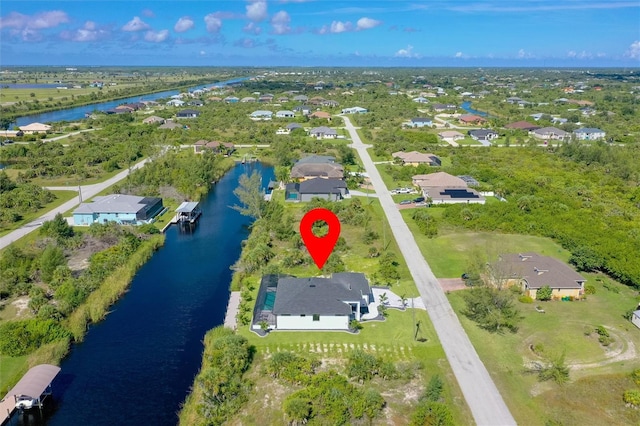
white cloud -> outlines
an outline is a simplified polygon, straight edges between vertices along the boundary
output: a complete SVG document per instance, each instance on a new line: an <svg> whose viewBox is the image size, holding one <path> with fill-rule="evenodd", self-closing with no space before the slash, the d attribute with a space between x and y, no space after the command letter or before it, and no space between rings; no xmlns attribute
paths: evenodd
<svg viewBox="0 0 640 426"><path fill-rule="evenodd" d="M134 17L134 18L122 27L122 31L133 32L145 30L151 29L150 28L150 26L143 21L137 16Z"/></svg>
<svg viewBox="0 0 640 426"><path fill-rule="evenodd" d="M249 5L246 6L246 14L247 18L253 21L258 22L265 20L267 17L267 5L266 0L252 0Z"/></svg>
<svg viewBox="0 0 640 426"><path fill-rule="evenodd" d="M362 17L357 21L356 28L358 30L364 30L373 28L378 26L382 24L382 21L380 21L366 17Z"/></svg>
<svg viewBox="0 0 640 426"><path fill-rule="evenodd" d="M625 56L626 56L633 59L640 59L640 41L634 41L629 47L629 48L625 54Z"/></svg>
<svg viewBox="0 0 640 426"><path fill-rule="evenodd" d="M106 38L110 33L107 29L99 28L95 22L91 21L86 21L84 25L80 28L73 31L63 31L60 35L61 39L70 40L76 42L91 42Z"/></svg>
<svg viewBox="0 0 640 426"><path fill-rule="evenodd" d="M567 53L567 56L571 58L575 58L577 54L576 52L572 50Z"/></svg>
<svg viewBox="0 0 640 426"><path fill-rule="evenodd" d="M202 50L199 52L200 56L205 56L206 54L207 53L203 50Z"/></svg>
<svg viewBox="0 0 640 426"><path fill-rule="evenodd" d="M291 19L289 15L286 11L279 11L272 17L271 22L273 29L273 34L286 34L291 32L290 23Z"/></svg>
<svg viewBox="0 0 640 426"><path fill-rule="evenodd" d="M532 53L525 50L521 48L518 52L517 54L517 58L522 59L530 59L535 57Z"/></svg>
<svg viewBox="0 0 640 426"><path fill-rule="evenodd" d="M460 52L456 52L454 56L457 58L461 58L463 57L463 53L459 51Z"/></svg>
<svg viewBox="0 0 640 426"><path fill-rule="evenodd" d="M220 30L222 26L222 21L213 14L209 14L204 17L204 19L206 26L207 31L211 33L218 33Z"/></svg>
<svg viewBox="0 0 640 426"><path fill-rule="evenodd" d="M52 28L69 21L68 15L62 11L56 10L43 12L32 15L26 15L15 12L12 12L5 17L0 17L0 28L6 28L23 29L27 28L32 29L41 29Z"/></svg>
<svg viewBox="0 0 640 426"><path fill-rule="evenodd" d="M189 16L185 16L180 18L177 22L174 27L174 31L179 32L185 32L194 27L194 22Z"/></svg>
<svg viewBox="0 0 640 426"><path fill-rule="evenodd" d="M165 41L168 37L169 35L169 31L165 29L166 30L155 31L151 31L151 30L146 32L144 38L147 41L156 43Z"/></svg>
<svg viewBox="0 0 640 426"><path fill-rule="evenodd" d="M353 24L350 22L334 21L329 25L324 25L316 32L320 34L337 33L348 32L353 30Z"/></svg>
<svg viewBox="0 0 640 426"><path fill-rule="evenodd" d="M399 49L394 55L395 57L416 58L420 57L420 55L413 52L413 47L412 45L408 45L407 47L403 49Z"/></svg>
<svg viewBox="0 0 640 426"><path fill-rule="evenodd" d="M155 13L150 9L145 9L141 12L143 16L150 17L155 17Z"/></svg>
<svg viewBox="0 0 640 426"><path fill-rule="evenodd" d="M257 24L253 22L249 22L248 24L243 27L243 31L247 33L258 35L262 32L262 29Z"/></svg>

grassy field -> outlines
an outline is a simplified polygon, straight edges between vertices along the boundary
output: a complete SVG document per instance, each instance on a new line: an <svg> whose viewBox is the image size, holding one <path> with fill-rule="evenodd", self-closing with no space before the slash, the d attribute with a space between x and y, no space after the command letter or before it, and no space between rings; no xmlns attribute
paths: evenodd
<svg viewBox="0 0 640 426"><path fill-rule="evenodd" d="M638 291L615 283L603 276L584 274L588 283L596 286L596 294L587 296L587 300L572 302L539 302L546 313L536 313L535 304L516 303L523 317L517 334L495 335L481 329L461 313L465 306L462 292L451 292L448 296L453 308L518 423L529 425L543 425L548 421L557 421L561 424L619 425L640 424L640 412L625 407L622 401L622 391L635 387L627 375L635 368L640 368L640 360L636 348L640 348L640 334L635 326L623 318L623 313L636 306L639 299ZM430 239L421 235L411 217L411 209L402 212L422 252L437 277L459 277L464 271L470 256L493 256L499 253L515 253L532 251L567 261L571 254L549 239L529 236L480 232L458 232L440 229L440 236ZM537 376L526 372L526 363L545 359L531 349L535 346L550 358L565 353L567 364L571 366L570 383L560 386L552 382L539 382ZM601 346L594 328L601 325L606 326L614 342L608 347ZM436 218L445 208L430 208ZM612 290L604 288L605 281Z"/></svg>
<svg viewBox="0 0 640 426"><path fill-rule="evenodd" d="M549 302L541 304L546 314L540 314L533 309L533 305L518 303L523 319L517 334L496 335L481 329L460 313L464 306L461 292L450 293L449 299L468 335L497 385L506 402L519 424L541 425L550 420L558 421L562 424L619 425L640 424L640 411L626 408L622 400L622 391L635 387L627 375L635 368L640 368L640 360L634 348L640 348L640 335L636 327L622 317L622 313L636 305L637 291L621 286L619 295L607 290L591 276L588 282L596 284L597 293L580 302ZM541 360L531 349L531 345L542 345L544 352L552 356L565 352L567 364L572 366L569 385L561 386L551 382L538 382L536 375L525 373L525 361ZM597 325L605 325L615 340L607 351L598 341L594 329Z"/></svg>
<svg viewBox="0 0 640 426"><path fill-rule="evenodd" d="M417 243L432 269L436 277L443 278L459 277L464 271L472 256L483 256L488 259L493 258L501 253L517 253L533 251L543 255L552 256L565 261L569 259L570 253L548 238L511 234L502 234L486 232L450 231L439 229L440 234L435 238L430 239L420 233L416 224L411 218L412 210L401 210L401 212ZM432 207L427 210L436 218L442 215L444 208Z"/></svg>
<svg viewBox="0 0 640 426"><path fill-rule="evenodd" d="M5 235L14 230L35 219L49 211L59 206L77 196L77 192L73 191L51 191L56 195L56 199L50 203L47 204L42 208L32 213L26 214L21 221L12 223L10 227L0 228L0 236Z"/></svg>

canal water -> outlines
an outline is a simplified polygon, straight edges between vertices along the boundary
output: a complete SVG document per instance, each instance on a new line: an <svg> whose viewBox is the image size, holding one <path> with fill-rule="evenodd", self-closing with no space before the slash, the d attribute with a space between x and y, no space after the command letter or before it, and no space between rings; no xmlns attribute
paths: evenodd
<svg viewBox="0 0 640 426"><path fill-rule="evenodd" d="M461 104L461 108L470 113L473 114L483 117L487 117L488 113L471 108L471 103L470 101L466 101Z"/></svg>
<svg viewBox="0 0 640 426"><path fill-rule="evenodd" d="M202 341L206 331L223 323L228 300L231 275L230 267L240 255L242 241L247 238L251 220L229 207L239 202L233 193L241 174L255 169L262 174L264 187L274 178L273 167L253 163L237 166L226 174L201 203L203 214L195 229L188 232L173 224L167 231L165 244L138 272L125 296L112 307L112 311L105 320L91 327L83 342L74 346L70 354L62 363L62 371L53 384L55 406L44 423L24 415L13 424L44 424L52 426L87 425L137 425L172 426L177 423L177 414L201 365Z"/></svg>
<svg viewBox="0 0 640 426"><path fill-rule="evenodd" d="M85 114L97 111L103 111L114 108L125 103L130 103L139 102L142 100L151 101L172 96L178 94L179 90L171 90L154 93L99 103L38 114L29 115L17 118L13 125L18 127L27 125L34 122L45 123L49 123L61 121L71 121L85 119ZM226 85L241 82L248 78L244 77L225 81L197 86L189 89L189 91L200 89L214 85ZM72 95L74 90L69 90L68 97Z"/></svg>

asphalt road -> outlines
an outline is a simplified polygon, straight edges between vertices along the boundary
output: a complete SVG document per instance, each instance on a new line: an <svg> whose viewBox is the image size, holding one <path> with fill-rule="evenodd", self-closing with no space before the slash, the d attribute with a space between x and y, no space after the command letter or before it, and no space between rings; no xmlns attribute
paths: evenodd
<svg viewBox="0 0 640 426"><path fill-rule="evenodd" d="M379 198L396 241L403 242L398 244L426 307L452 369L477 425L490 426L517 425L489 374L466 334L431 269L421 253L411 232L401 216L367 150L371 146L364 145L348 117L342 116L352 139L352 147L357 150Z"/></svg>
<svg viewBox="0 0 640 426"><path fill-rule="evenodd" d="M44 221L52 220L57 213L63 213L73 208L79 204L79 199L75 197L74 198L34 220L0 238L0 249L4 248L13 242L39 228ZM83 200L87 200L109 187L126 178L129 172L128 168L113 177L103 182L91 185L81 186L81 192ZM132 170L140 168L149 160L145 159L132 166ZM77 187L51 187L62 190L77 190Z"/></svg>

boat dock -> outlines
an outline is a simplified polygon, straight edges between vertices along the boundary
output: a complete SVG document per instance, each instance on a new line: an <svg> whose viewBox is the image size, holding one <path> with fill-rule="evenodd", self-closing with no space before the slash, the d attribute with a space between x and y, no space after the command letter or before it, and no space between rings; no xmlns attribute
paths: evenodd
<svg viewBox="0 0 640 426"><path fill-rule="evenodd" d="M51 384L53 380L61 370L58 366L47 364L42 364L31 368L7 394L0 402L0 425L4 425L11 420L12 415L16 409L16 403L20 400L25 400L29 408L37 408L42 409L43 404L45 399L51 395Z"/></svg>
<svg viewBox="0 0 640 426"><path fill-rule="evenodd" d="M224 322L224 326L233 330L237 330L237 319L236 317L239 311L239 307L241 296L241 292L237 291L233 291L230 295Z"/></svg>
<svg viewBox="0 0 640 426"><path fill-rule="evenodd" d="M194 224L202 214L200 207L198 202L183 202L176 210L175 223L189 223Z"/></svg>

